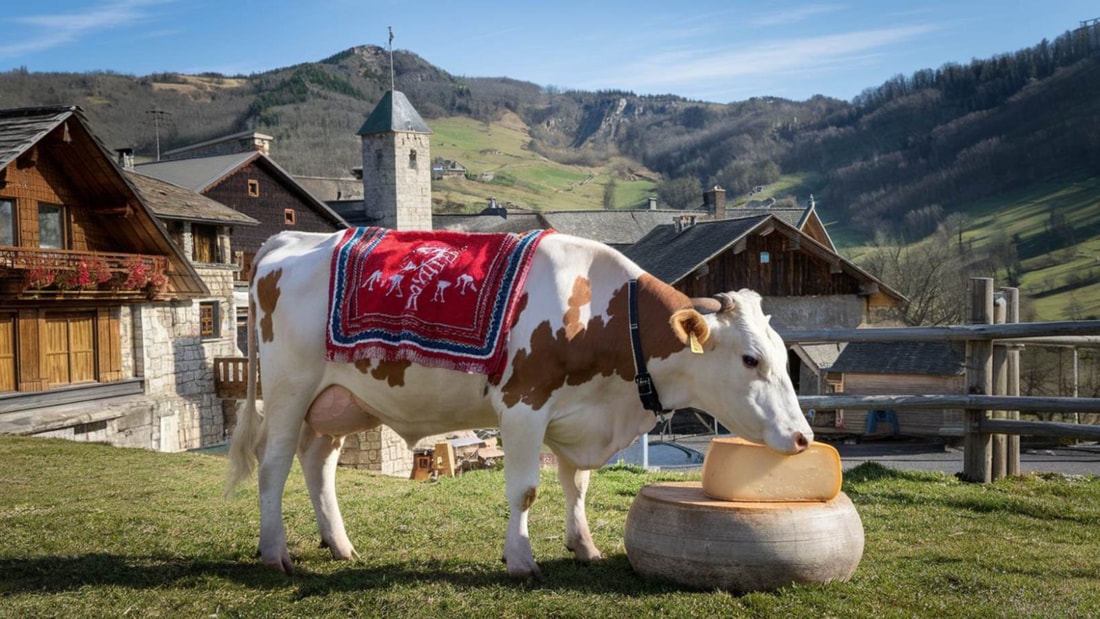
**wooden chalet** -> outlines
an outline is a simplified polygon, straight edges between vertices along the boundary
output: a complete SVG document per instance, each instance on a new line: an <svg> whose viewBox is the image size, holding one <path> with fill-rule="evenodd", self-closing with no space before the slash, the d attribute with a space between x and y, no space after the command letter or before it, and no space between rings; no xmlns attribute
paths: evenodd
<svg viewBox="0 0 1100 619"><path fill-rule="evenodd" d="M297 230L311 232L333 232L348 227L347 221L299 185L294 178L263 151L253 150L248 152L202 156L135 165L133 171L189 190L216 201L259 222L256 226L231 228L230 237L242 278L246 277L253 257L261 244L271 236L285 230Z"/></svg>
<svg viewBox="0 0 1100 619"><path fill-rule="evenodd" d="M171 451L220 442L225 435L219 403L213 398L212 356L235 350L230 313L218 311L219 298L176 244L149 204L157 199L127 175L90 130L80 109L71 105L0 110L0 432L60 437Z"/></svg>

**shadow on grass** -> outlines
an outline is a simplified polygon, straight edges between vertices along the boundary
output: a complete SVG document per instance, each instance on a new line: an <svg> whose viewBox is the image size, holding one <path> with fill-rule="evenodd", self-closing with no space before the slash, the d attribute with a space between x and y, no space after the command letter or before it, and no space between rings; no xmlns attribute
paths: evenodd
<svg viewBox="0 0 1100 619"><path fill-rule="evenodd" d="M39 557L23 559L0 559L0 597L28 593L47 595L72 591L87 587L122 587L136 589L174 588L204 590L217 587L216 580L229 580L247 588L259 590L293 590L292 597L301 599L333 593L358 592L437 583L447 584L463 590L510 587L584 593L633 594L678 590L675 586L645 581L633 571L625 555L613 555L587 566L568 559L553 559L540 562L544 580L517 580L508 576L503 565L455 560L427 560L368 565L357 562L341 563L336 572L315 572L299 563L295 575L287 576L246 560L190 560L178 557L150 557L94 553L76 556Z"/></svg>

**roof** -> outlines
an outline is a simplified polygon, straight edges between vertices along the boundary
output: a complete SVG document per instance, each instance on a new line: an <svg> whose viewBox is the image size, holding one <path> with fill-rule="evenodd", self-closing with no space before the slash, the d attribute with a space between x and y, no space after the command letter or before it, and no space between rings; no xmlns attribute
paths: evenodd
<svg viewBox="0 0 1100 619"><path fill-rule="evenodd" d="M908 374L950 376L962 375L965 371L963 344L947 342L851 342L844 349L833 364L829 371L843 373L891 374Z"/></svg>
<svg viewBox="0 0 1100 619"><path fill-rule="evenodd" d="M260 221L195 192L128 169L125 173L154 213L162 219L170 219L219 224L251 226L259 225Z"/></svg>
<svg viewBox="0 0 1100 619"><path fill-rule="evenodd" d="M847 344L836 342L828 343L796 343L791 346L808 365L812 364L813 367L819 370L829 370L833 365Z"/></svg>
<svg viewBox="0 0 1100 619"><path fill-rule="evenodd" d="M114 160L113 156L91 130L79 106L59 105L0 110L0 172L31 147L42 145L47 155L57 158L60 172L68 178L83 179L80 188L90 203L116 208L123 205L137 216L125 219L128 249L141 253L167 255L172 267L169 272L172 289L182 296L208 295L210 291L190 263L168 236L166 230L135 186ZM61 143L66 147L59 152L50 142ZM49 137L56 131L61 133L55 138Z"/></svg>
<svg viewBox="0 0 1100 619"><path fill-rule="evenodd" d="M675 283L755 229L766 220L771 219L772 215L757 215L750 217L699 222L681 231L671 224L664 224L656 227L643 238L625 251L626 256L635 262L649 273L670 284Z"/></svg>
<svg viewBox="0 0 1100 619"><path fill-rule="evenodd" d="M418 133L429 134L433 133L402 92L391 90L384 94L382 98L359 130L357 134L361 136L381 133L396 132Z"/></svg>
<svg viewBox="0 0 1100 619"><path fill-rule="evenodd" d="M341 226L348 226L347 222L326 204L315 197L299 184L296 179L266 154L256 151L251 152L163 161L138 165L134 166L134 171L193 191L197 193L202 193L211 188L227 176L245 166L253 163L265 167L323 216Z"/></svg>
<svg viewBox="0 0 1100 619"><path fill-rule="evenodd" d="M549 227L539 213L531 211L507 211L507 217L482 215L434 214L432 221L434 229L464 232L492 232L496 233L505 232L521 233L538 229L545 229Z"/></svg>
<svg viewBox="0 0 1100 619"><path fill-rule="evenodd" d="M771 213L736 219L710 220L700 222L678 231L676 226L671 224L658 226L634 245L624 250L625 255L651 274L670 284L676 283L719 254L725 251L746 236L756 233L769 233L775 231L799 242L800 249L828 262L857 279L874 284L882 293L904 302L905 297L882 282L877 278L842 257L830 248Z"/></svg>
<svg viewBox="0 0 1100 619"><path fill-rule="evenodd" d="M2 168L25 152L66 119L78 111L77 106L47 106L45 107L21 108L0 110L0 168Z"/></svg>
<svg viewBox="0 0 1100 619"><path fill-rule="evenodd" d="M549 211L542 214L548 226L560 232L595 240L623 250L635 244L657 226L671 223L675 217L685 215L705 216L705 211L690 211L666 209L618 209L616 210L587 210Z"/></svg>
<svg viewBox="0 0 1100 619"><path fill-rule="evenodd" d="M133 170L142 174L200 193L211 187L226 176L263 155L257 151L250 152L154 162L136 165Z"/></svg>

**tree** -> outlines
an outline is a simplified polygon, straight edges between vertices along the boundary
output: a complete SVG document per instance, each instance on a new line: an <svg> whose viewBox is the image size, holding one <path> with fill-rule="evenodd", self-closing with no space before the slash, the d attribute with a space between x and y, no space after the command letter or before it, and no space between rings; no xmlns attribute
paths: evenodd
<svg viewBox="0 0 1100 619"><path fill-rule="evenodd" d="M615 208L615 199L616 181L613 175L611 176L605 186L604 189L602 201L603 208L609 210Z"/></svg>
<svg viewBox="0 0 1100 619"><path fill-rule="evenodd" d="M973 263L964 248L960 247L947 229L941 227L936 233L917 243L903 244L893 242L881 235L877 237L873 248L860 261L863 268L908 298L909 302L903 313L903 320L910 326L964 324L967 318L967 296L964 292L973 273Z"/></svg>
<svg viewBox="0 0 1100 619"><path fill-rule="evenodd" d="M693 177L681 177L674 179L662 181L657 184L656 190L660 200L670 208L679 209L690 209L702 204L702 187L700 181Z"/></svg>

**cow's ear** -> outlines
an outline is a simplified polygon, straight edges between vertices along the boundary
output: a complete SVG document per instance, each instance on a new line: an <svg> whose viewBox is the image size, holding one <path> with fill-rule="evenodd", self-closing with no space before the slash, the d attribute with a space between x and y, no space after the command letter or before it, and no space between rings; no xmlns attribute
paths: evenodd
<svg viewBox="0 0 1100 619"><path fill-rule="evenodd" d="M708 340L710 333L709 325L701 314L693 309L683 309L673 314L670 320L671 327L677 338L686 346L693 346L692 340L693 336L697 346L701 346Z"/></svg>

